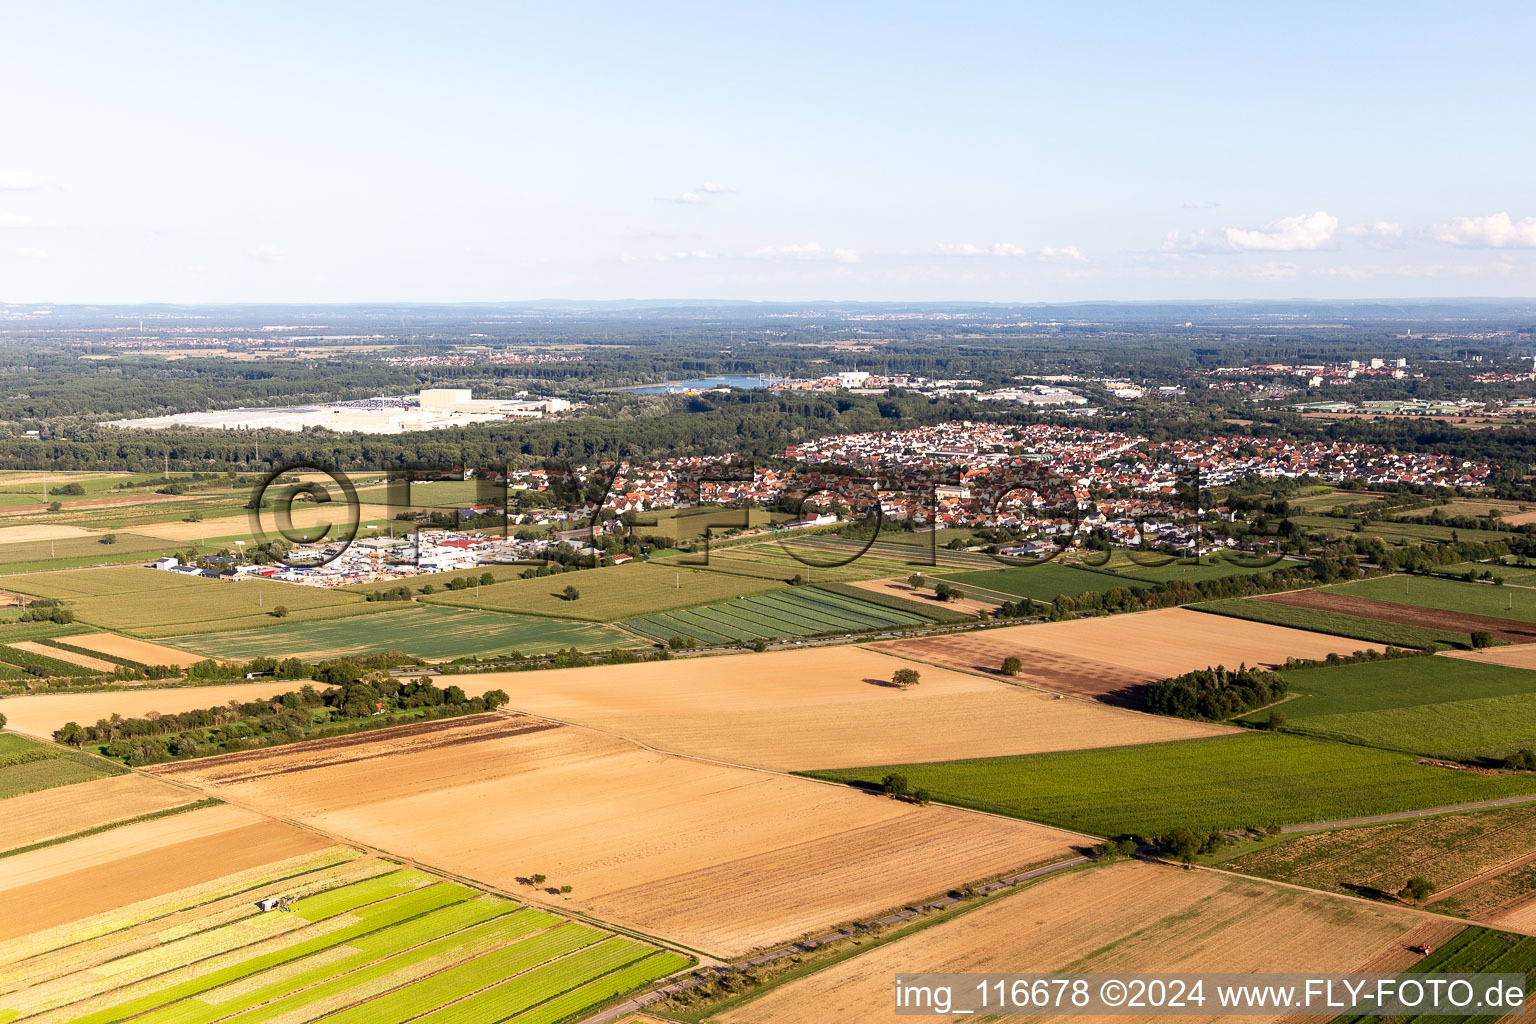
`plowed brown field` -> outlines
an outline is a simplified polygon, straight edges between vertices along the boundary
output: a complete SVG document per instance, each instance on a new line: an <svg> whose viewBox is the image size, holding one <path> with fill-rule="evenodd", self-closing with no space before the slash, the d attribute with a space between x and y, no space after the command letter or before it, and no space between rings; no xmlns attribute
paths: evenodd
<svg viewBox="0 0 1536 1024"><path fill-rule="evenodd" d="M164 766L158 773L454 873L515 889L520 877L543 872L551 886L573 885L570 902L591 914L720 955L733 955L942 892L952 886L1065 855L1078 837L1044 827L934 806L923 808L816 782L662 754L609 735L513 715L485 715ZM525 888L529 899L550 899L540 891Z"/></svg>
<svg viewBox="0 0 1536 1024"><path fill-rule="evenodd" d="M62 924L259 865L327 847L330 840L228 806L208 808L133 825L9 858L0 872L0 941Z"/></svg>
<svg viewBox="0 0 1536 1024"><path fill-rule="evenodd" d="M501 688L511 696L511 708L624 735L665 750L780 770L845 767L1018 754L1185 739L1227 731L1221 727L1055 699L1027 688L903 660L890 653L851 647L830 648L529 673L480 674L465 677L478 687ZM920 670L921 684L903 692L886 684L902 666Z"/></svg>
<svg viewBox="0 0 1536 1024"><path fill-rule="evenodd" d="M1316 609L1383 621L1465 633L1482 629L1511 644L1536 644L1536 624L1516 620L1398 604L1391 602L1322 591L1299 591L1265 596L1253 599L1304 608Z"/></svg>
<svg viewBox="0 0 1536 1024"><path fill-rule="evenodd" d="M1175 608L1022 626L949 636L882 642L870 647L919 661L995 674L1006 657L1018 657L1024 666L1017 680L1052 691L1092 697L1107 703L1141 706L1140 688L1150 681L1217 665L1280 665L1289 657L1320 659L1334 652L1347 653L1370 646L1351 639Z"/></svg>
<svg viewBox="0 0 1536 1024"><path fill-rule="evenodd" d="M1052 878L965 915L843 961L710 1019L721 1024L855 1024L893 1020L892 976L899 971L970 972L1345 972L1404 945L1404 936L1428 918L1418 912L1309 893L1207 871L1182 871L1170 866L1129 862Z"/></svg>
<svg viewBox="0 0 1536 1024"><path fill-rule="evenodd" d="M180 788L140 775L123 775L75 784L68 789L67 795L57 790L43 791L5 799L0 817L0 852L76 833L107 823L193 802L199 797Z"/></svg>

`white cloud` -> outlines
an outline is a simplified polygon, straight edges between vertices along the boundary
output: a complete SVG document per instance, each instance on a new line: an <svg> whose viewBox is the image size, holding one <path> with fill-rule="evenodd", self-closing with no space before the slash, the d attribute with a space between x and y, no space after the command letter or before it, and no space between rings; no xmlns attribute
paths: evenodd
<svg viewBox="0 0 1536 1024"><path fill-rule="evenodd" d="M1010 257L1028 255L1026 250L1010 243L1001 242L988 246L980 246L969 243L958 244L941 242L936 244L942 255L969 257L978 256L999 256Z"/></svg>
<svg viewBox="0 0 1536 1024"><path fill-rule="evenodd" d="M1214 209L1221 205L1219 201L1186 201L1181 203L1180 207L1187 210L1202 209Z"/></svg>
<svg viewBox="0 0 1536 1024"><path fill-rule="evenodd" d="M42 188L46 183L41 179L25 173L0 173L0 191L28 191Z"/></svg>
<svg viewBox="0 0 1536 1024"><path fill-rule="evenodd" d="M0 214L0 229L15 229L36 228L44 226L34 218L13 214Z"/></svg>
<svg viewBox="0 0 1536 1024"><path fill-rule="evenodd" d="M1329 248L1333 246L1338 227L1338 218L1323 211L1298 215L1277 220L1257 229L1226 228L1222 235L1230 248L1245 251L1299 251Z"/></svg>
<svg viewBox="0 0 1536 1024"><path fill-rule="evenodd" d="M736 187L725 184L714 182L704 182L700 187L700 191L711 194L722 194L735 193L739 191Z"/></svg>
<svg viewBox="0 0 1536 1024"><path fill-rule="evenodd" d="M1487 216L1456 218L1449 222L1432 226L1427 233L1436 240L1464 247L1527 248L1536 247L1536 217L1525 217L1516 223L1506 211Z"/></svg>
<svg viewBox="0 0 1536 1024"><path fill-rule="evenodd" d="M1048 247L1042 248L1039 252L1038 258L1043 261L1050 261L1073 262L1085 264L1089 261L1074 244L1064 247L1056 248Z"/></svg>
<svg viewBox="0 0 1536 1024"><path fill-rule="evenodd" d="M1401 248L1405 234L1404 228L1398 223L1380 221L1371 223L1355 224L1344 229L1343 234L1363 240L1369 245L1376 248Z"/></svg>
<svg viewBox="0 0 1536 1024"><path fill-rule="evenodd" d="M706 202L705 198L696 192L688 191L675 196L663 196L657 197L657 201L674 203L688 205L701 205Z"/></svg>
<svg viewBox="0 0 1536 1024"><path fill-rule="evenodd" d="M287 254L281 247L268 243L258 245L252 248L248 254L251 258L266 262L276 262L285 258Z"/></svg>
<svg viewBox="0 0 1536 1024"><path fill-rule="evenodd" d="M1252 271L1255 276L1263 280L1276 281L1294 278L1297 272L1296 264L1275 262L1267 262L1253 267Z"/></svg>
<svg viewBox="0 0 1536 1024"><path fill-rule="evenodd" d="M861 262L856 250L845 248L827 248L815 241L804 243L761 247L752 254L757 258L810 260L829 259L850 264Z"/></svg>
<svg viewBox="0 0 1536 1024"><path fill-rule="evenodd" d="M658 255L655 259L659 262L666 262L674 260L711 260L717 258L715 253L701 249L693 249Z"/></svg>

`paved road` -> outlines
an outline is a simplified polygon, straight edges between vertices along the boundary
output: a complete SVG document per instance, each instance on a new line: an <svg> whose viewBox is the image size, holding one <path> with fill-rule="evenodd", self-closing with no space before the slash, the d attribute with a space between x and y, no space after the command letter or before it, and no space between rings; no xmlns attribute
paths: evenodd
<svg viewBox="0 0 1536 1024"><path fill-rule="evenodd" d="M928 903L910 906L894 914L824 934L757 955L730 966L690 969L675 976L672 982L585 1019L579 1024L604 1024L637 1012L678 992L703 985L735 968L757 967L811 951L822 945L848 938L875 927L895 925L922 915L947 908L963 901L963 897L947 896ZM985 896L1045 875L1089 863L1092 858L1079 856L1043 866L976 887L976 896Z"/></svg>
<svg viewBox="0 0 1536 1024"><path fill-rule="evenodd" d="M1350 826L1417 818L1461 811L1526 803L1536 801L1536 794L1480 801L1378 815L1314 823L1282 826L1281 833L1305 832L1332 829Z"/></svg>

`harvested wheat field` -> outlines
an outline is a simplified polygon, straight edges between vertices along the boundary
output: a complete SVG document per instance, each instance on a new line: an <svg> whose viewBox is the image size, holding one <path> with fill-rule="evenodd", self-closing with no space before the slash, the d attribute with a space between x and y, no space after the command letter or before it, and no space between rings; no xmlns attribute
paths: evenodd
<svg viewBox="0 0 1536 1024"><path fill-rule="evenodd" d="M116 712L124 717L144 717L148 712L173 713L222 705L232 700L248 701L266 698L297 687L303 683L268 680L264 682L206 686L134 687L99 692L40 694L0 699L0 713L7 715L7 729L41 738L51 738L54 731L70 720L89 725Z"/></svg>
<svg viewBox="0 0 1536 1024"><path fill-rule="evenodd" d="M1536 670L1536 644L1514 644L1502 647L1450 652L1441 652L1440 656L1455 658L1503 666Z"/></svg>
<svg viewBox="0 0 1536 1024"><path fill-rule="evenodd" d="M1066 855L1078 837L1041 826L935 806L922 807L806 780L666 755L613 736L516 715L488 714L162 766L159 774L455 874L515 890L520 877L543 872L550 886L572 885L571 904L590 914L715 954L731 956L942 892L953 886ZM523 888L529 900L551 900L542 890Z"/></svg>
<svg viewBox="0 0 1536 1024"><path fill-rule="evenodd" d="M255 532L251 515L247 514L209 518L198 522L181 521L136 525L131 529L136 534L169 541L189 542L226 537L244 537ZM323 505L300 505L292 510L291 522L294 529L302 530L334 523L339 531L351 522L352 514L345 503L333 502ZM396 510L381 504L360 504L357 508L358 522L392 519ZM275 533L276 514L268 511L259 522L270 533Z"/></svg>
<svg viewBox="0 0 1536 1024"><path fill-rule="evenodd" d="M848 582L850 586L898 598L921 605L984 617L997 607L997 603L968 598L941 600L934 591L911 587L902 577ZM964 581L962 577L948 580L964 593Z"/></svg>
<svg viewBox="0 0 1536 1024"><path fill-rule="evenodd" d="M121 658L151 666L164 665L186 667L206 659L206 656L195 654L160 644L107 632L69 635L64 641L68 644L106 655Z"/></svg>
<svg viewBox="0 0 1536 1024"><path fill-rule="evenodd" d="M477 687L505 689L514 709L624 735L665 750L777 770L846 767L1115 746L1208 736L1229 730L1188 720L1149 716L1078 701L1057 700L1030 689L946 669L912 663L883 652L848 646L732 656L729 660L699 659L525 673L478 674L467 678ZM919 669L921 684L904 691L888 685L894 671L906 667Z"/></svg>
<svg viewBox="0 0 1536 1024"><path fill-rule="evenodd" d="M7 858L0 874L0 940L9 939L164 894L271 861L291 857L332 845L329 840L235 807L215 806L131 825Z"/></svg>
<svg viewBox="0 0 1536 1024"><path fill-rule="evenodd" d="M66 795L56 790L42 791L9 798L4 802L4 814L0 816L0 852L77 833L100 825L194 802L200 797L184 789L140 775L130 774L73 784Z"/></svg>
<svg viewBox="0 0 1536 1024"><path fill-rule="evenodd" d="M97 535L100 531L65 525L37 524L6 527L0 527L0 545L17 542L56 540Z"/></svg>
<svg viewBox="0 0 1536 1024"><path fill-rule="evenodd" d="M1344 972L1403 945L1404 936L1429 918L1416 911L1310 893L1209 871L1183 871L1171 866L1125 862L1051 878L965 915L843 961L710 1019L719 1024L853 1024L895 1020L891 982L895 972L1157 972Z"/></svg>
<svg viewBox="0 0 1536 1024"><path fill-rule="evenodd" d="M1024 666L1017 680L1052 691L1091 697L1109 703L1141 707L1140 688L1147 682L1217 665L1278 666L1288 658L1323 659L1330 653L1381 647L1346 638L1176 608L1012 627L952 636L880 642L871 647L914 660L997 674L1004 657L1018 657Z"/></svg>
<svg viewBox="0 0 1536 1024"><path fill-rule="evenodd" d="M115 663L83 654L33 641L20 641L6 645L12 648L26 652L40 655L100 672L112 672L118 667Z"/></svg>

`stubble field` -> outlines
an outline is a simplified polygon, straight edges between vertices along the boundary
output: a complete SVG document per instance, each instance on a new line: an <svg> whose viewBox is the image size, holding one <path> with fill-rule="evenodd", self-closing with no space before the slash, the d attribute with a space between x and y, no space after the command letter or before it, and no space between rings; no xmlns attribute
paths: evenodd
<svg viewBox="0 0 1536 1024"><path fill-rule="evenodd" d="M128 774L75 784L67 792L43 791L9 798L5 801L0 819L0 853L73 834L104 824L195 802L198 796L178 787L137 774Z"/></svg>
<svg viewBox="0 0 1536 1024"><path fill-rule="evenodd" d="M787 777L660 754L611 736L512 715L485 715L160 767L157 774L466 876L509 888L534 873L546 874L550 886L573 885L569 904L597 917L716 954L733 955L938 893L952 886L1065 855L1076 838L1053 829L945 808L925 808ZM550 900L543 892L527 888L530 899Z"/></svg>
<svg viewBox="0 0 1536 1024"><path fill-rule="evenodd" d="M245 682L211 686L184 686L161 688L129 688L107 691L27 695L0 700L0 709L8 718L7 729L41 738L51 738L53 732L69 721L90 725L117 712L124 717L143 717L151 711L167 714L222 705L232 700L249 701L268 698L299 685L268 680L263 682Z"/></svg>
<svg viewBox="0 0 1536 1024"><path fill-rule="evenodd" d="M1171 718L1150 716L1075 700L1055 700L1034 690L955 671L905 661L883 651L845 646L738 656L525 673L483 674L467 677L479 686L505 689L515 709L617 733L669 751L779 770L840 767L955 757L976 757L1175 740L1224 733L1224 727ZM887 684L896 669L918 668L922 682L905 692Z"/></svg>
<svg viewBox="0 0 1536 1024"><path fill-rule="evenodd" d="M904 971L1021 973L1026 972L1346 972L1381 955L1395 953L1408 935L1430 919L1412 910L1341 900L1206 871L1186 872L1166 866L1129 862L1049 879L962 916L840 962L710 1019L718 1024L823 1024L828 1021L862 1022L892 1019L892 975Z"/></svg>
<svg viewBox="0 0 1536 1024"><path fill-rule="evenodd" d="M1091 697L1110 702L1140 706L1139 688L1148 682L1211 666L1275 666L1289 658L1320 659L1335 651L1345 653L1372 646L1343 638L1174 608L1012 627L961 635L882 642L870 646L899 656L965 670L996 673L1005 657L1018 657L1024 666L1017 680L1048 690Z"/></svg>

